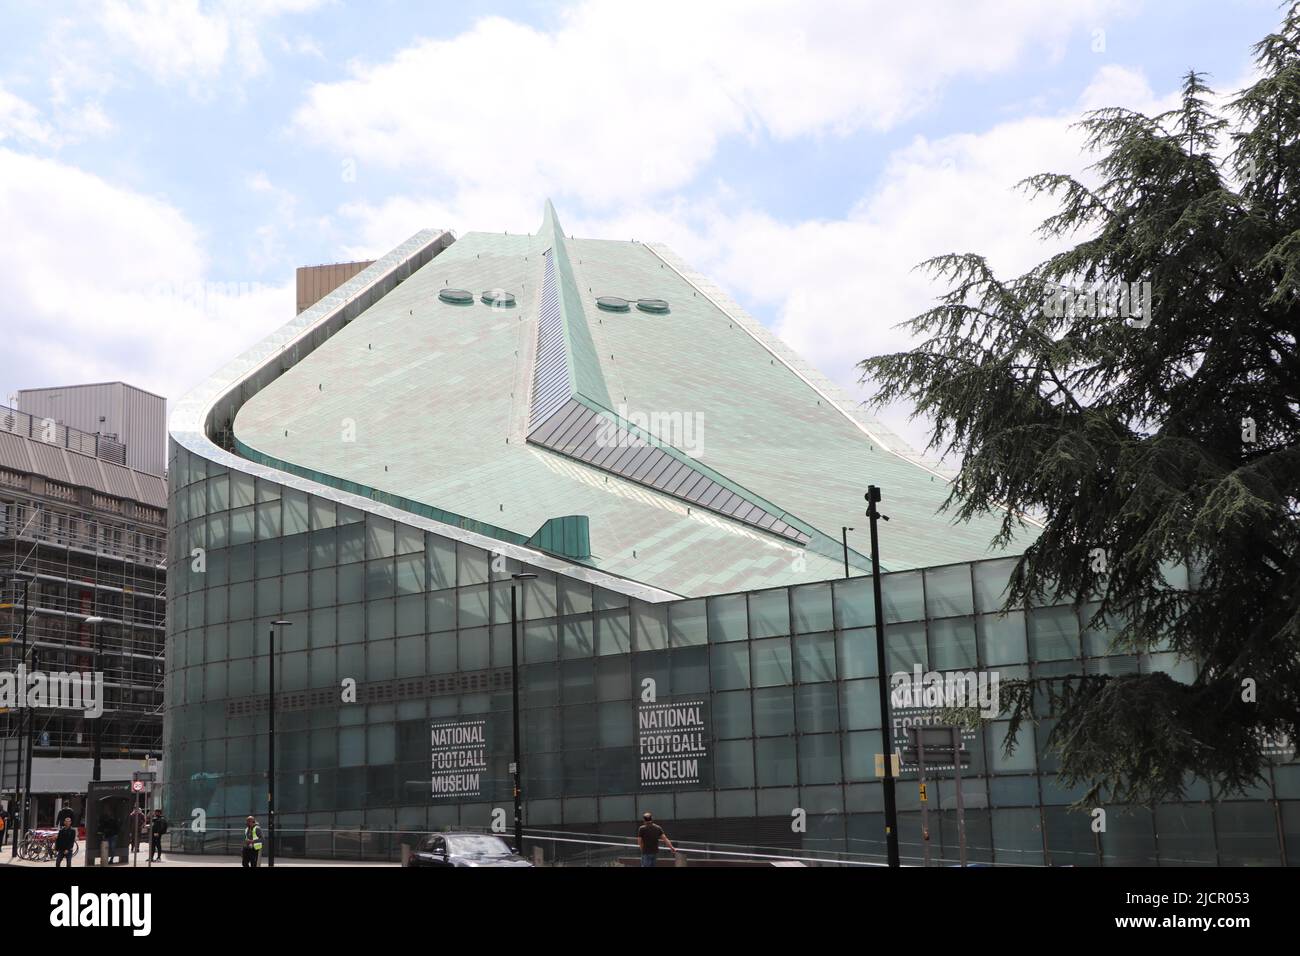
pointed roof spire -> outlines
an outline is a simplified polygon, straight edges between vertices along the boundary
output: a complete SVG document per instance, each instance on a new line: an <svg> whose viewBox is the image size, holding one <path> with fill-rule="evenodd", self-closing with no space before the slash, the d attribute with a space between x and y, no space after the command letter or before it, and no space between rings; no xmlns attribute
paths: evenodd
<svg viewBox="0 0 1300 956"><path fill-rule="evenodd" d="M563 232L553 205L549 198L545 201L543 222L539 231L539 235L544 235L555 240L563 239Z"/></svg>

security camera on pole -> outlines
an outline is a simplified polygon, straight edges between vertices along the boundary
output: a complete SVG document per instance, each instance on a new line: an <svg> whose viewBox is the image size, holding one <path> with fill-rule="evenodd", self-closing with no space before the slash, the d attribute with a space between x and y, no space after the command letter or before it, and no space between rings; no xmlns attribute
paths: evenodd
<svg viewBox="0 0 1300 956"><path fill-rule="evenodd" d="M882 726L883 758L883 787L888 865L892 867L900 866L893 749L889 723L887 667L886 661L877 526L878 519L889 520L887 516L880 514L876 506L881 499L880 488L871 484L865 497L868 504L866 515L869 520L875 619L877 659L879 702Z"/></svg>

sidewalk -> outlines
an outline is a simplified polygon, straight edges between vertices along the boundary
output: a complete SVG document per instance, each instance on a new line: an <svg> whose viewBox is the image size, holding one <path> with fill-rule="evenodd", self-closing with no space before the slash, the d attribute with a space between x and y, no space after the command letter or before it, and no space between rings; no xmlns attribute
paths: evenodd
<svg viewBox="0 0 1300 956"><path fill-rule="evenodd" d="M163 861L153 863L151 867L163 869L202 867L242 867L241 857L237 855L195 855L175 853L164 853ZM275 868L286 867L396 867L396 863L381 861L308 860L278 857L275 864ZM0 852L0 866L54 868L54 861L26 861L11 856L10 847L4 847ZM73 870L85 869L84 862L85 846L83 841L78 844L79 852L73 859ZM143 869L149 866L147 862L147 848L142 844L135 868ZM112 868L119 869L129 868L133 864L117 864ZM264 853L258 868L267 866Z"/></svg>

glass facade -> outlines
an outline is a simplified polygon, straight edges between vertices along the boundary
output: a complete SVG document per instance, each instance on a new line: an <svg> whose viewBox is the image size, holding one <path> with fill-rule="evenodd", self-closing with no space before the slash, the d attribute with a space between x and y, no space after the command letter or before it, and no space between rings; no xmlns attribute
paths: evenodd
<svg viewBox="0 0 1300 956"><path fill-rule="evenodd" d="M829 859L883 859L883 798L874 757L883 751L871 580L867 577L653 604L501 557L481 548L211 463L171 444L166 746L168 814L177 821L202 809L210 847L225 847L245 816L266 809L268 634L275 619L289 622L276 636L276 801L282 853L390 856L400 835L448 827L488 828L497 809L511 813L511 573L524 570L539 576L518 585L523 788L528 828L628 835L645 809L668 822L673 839L809 850ZM1286 864L1300 856L1300 763L1277 764L1255 793L1223 796L1205 782L1191 781L1186 801L1150 809L1107 807L1105 832L1094 832L1092 815L1068 807L1080 794L1062 787L1042 746L1050 724L1024 728L1013 755L1003 754L1004 722L992 721L974 735L963 787L969 860L1004 864L1141 865ZM998 613L1012 558L886 574L883 594L889 671L996 671L1001 677L1158 669L1189 680L1191 667L1171 653L1112 655L1107 634L1082 629L1080 613L1066 603ZM934 859L957 860L955 789L950 772L930 782L930 844ZM920 858L921 808L914 777L897 785L903 857ZM449 768L437 793L440 760Z"/></svg>

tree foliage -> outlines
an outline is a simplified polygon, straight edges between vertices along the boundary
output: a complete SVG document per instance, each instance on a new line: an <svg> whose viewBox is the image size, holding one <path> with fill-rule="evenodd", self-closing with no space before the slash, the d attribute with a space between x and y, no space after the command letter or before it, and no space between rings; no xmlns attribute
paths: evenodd
<svg viewBox="0 0 1300 956"><path fill-rule="evenodd" d="M1300 7L1291 7L1278 30L1255 45L1259 80L1217 107L1201 73L1187 74L1178 108L1156 117L1114 107L1089 113L1080 124L1096 161L1093 186L1059 173L1033 176L1020 185L1058 203L1040 232L1076 243L1021 276L1001 280L978 254L948 254L921 264L949 286L936 305L907 323L921 342L913 349L860 362L878 406L904 398L933 423L930 446L962 461L946 505L958 518L1001 513L1000 546L1009 543L1033 514L1043 527L1016 565L1007 596L1008 609L1058 593L1072 594L1088 625L1114 630L1115 653L1173 650L1196 667L1190 685L1158 672L1123 674L1073 673L1004 684L1014 731L1024 719L1053 718L1047 746L1059 751L1064 784L1090 783L1088 796L1147 803L1178 796L1191 776L1237 791L1259 779L1265 737L1296 736L1300 706L1300 519L1300 354ZM1113 283L1150 283L1151 315L1141 319L1060 307L1059 287L1109 289ZM1190 570L1190 587L1179 586L1179 568Z"/></svg>

